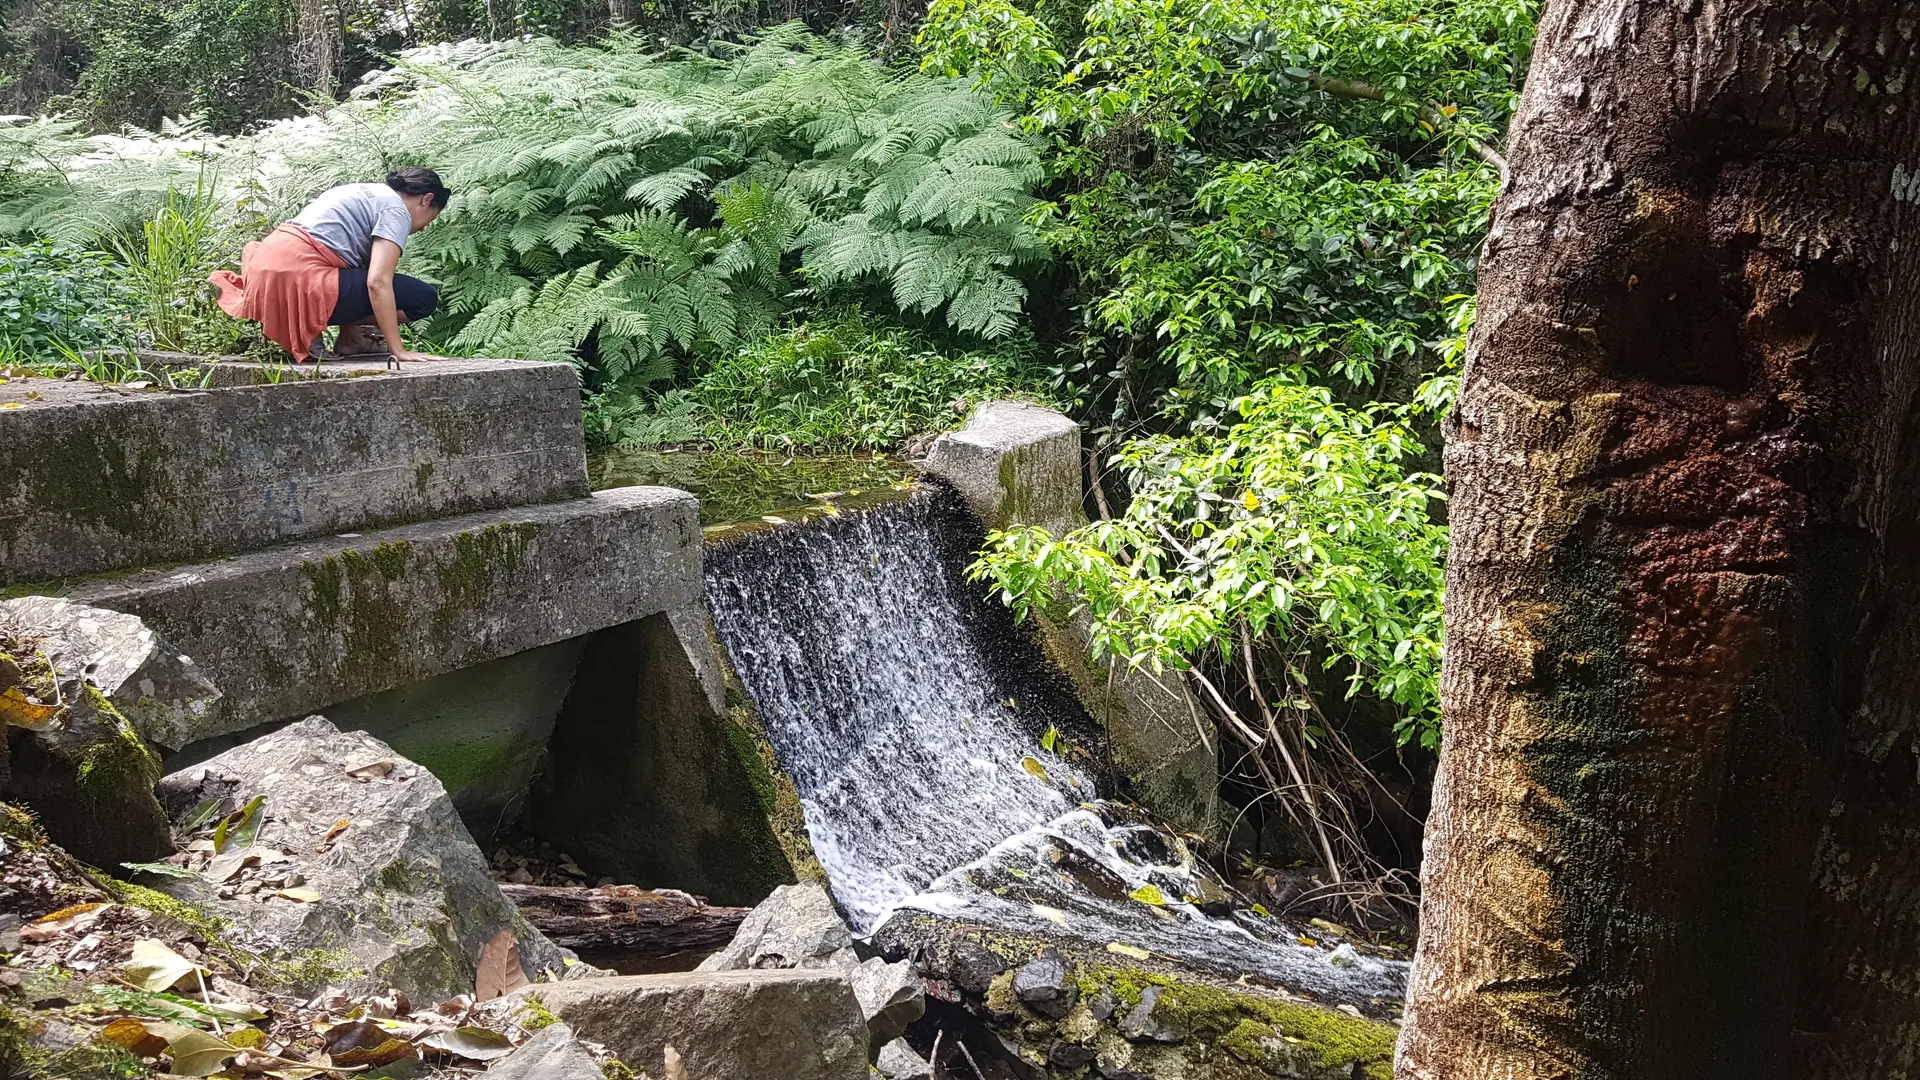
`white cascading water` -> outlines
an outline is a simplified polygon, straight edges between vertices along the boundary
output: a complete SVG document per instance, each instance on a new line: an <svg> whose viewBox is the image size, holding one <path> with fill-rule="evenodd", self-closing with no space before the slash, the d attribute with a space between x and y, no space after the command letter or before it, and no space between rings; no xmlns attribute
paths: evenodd
<svg viewBox="0 0 1920 1080"><path fill-rule="evenodd" d="M1070 697L1020 679L1020 664L1038 662L961 578L952 544L971 546L958 496L935 488L888 505L726 541L709 552L705 588L719 634L800 796L812 844L856 933L871 936L897 909L915 909L989 925L1131 947L1228 974L1249 973L1338 1000L1396 996L1404 989L1404 964L1299 944L1294 932L1270 919L1209 905L1210 916L1181 898L1218 895L1217 879L1177 838L1125 808L1099 801L1092 777L1041 748L1040 732L1086 724Z"/></svg>

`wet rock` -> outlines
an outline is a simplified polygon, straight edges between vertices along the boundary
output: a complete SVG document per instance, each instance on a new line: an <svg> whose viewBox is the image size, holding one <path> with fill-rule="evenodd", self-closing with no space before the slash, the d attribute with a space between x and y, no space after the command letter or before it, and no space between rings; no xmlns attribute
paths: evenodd
<svg viewBox="0 0 1920 1080"><path fill-rule="evenodd" d="M696 969L703 971L828 967L850 959L851 934L825 889L814 883L780 886L749 915L726 948L708 957Z"/></svg>
<svg viewBox="0 0 1920 1080"><path fill-rule="evenodd" d="M820 970L738 970L601 978L528 988L508 999L509 1007L533 994L580 1037L604 1045L610 1055L634 1069L655 1077L665 1075L665 1048L671 1045L682 1058L686 1076L701 1080L868 1080L868 1036L853 989L843 973Z"/></svg>
<svg viewBox="0 0 1920 1080"><path fill-rule="evenodd" d="M1049 1052L1048 1061L1052 1067L1070 1070L1080 1068L1094 1061L1096 1053L1090 1048L1069 1042L1061 1041L1054 1043Z"/></svg>
<svg viewBox="0 0 1920 1080"><path fill-rule="evenodd" d="M1159 987L1149 987L1143 991L1140 1001L1120 1022L1121 1033L1129 1039L1139 1042L1177 1043L1187 1038L1187 1031L1184 1024L1166 1014L1170 1011L1161 1006L1162 992Z"/></svg>
<svg viewBox="0 0 1920 1080"><path fill-rule="evenodd" d="M946 974L954 984L963 990L984 995L991 986L994 979L1007 970L1007 964L998 954L975 941L962 938L954 942Z"/></svg>
<svg viewBox="0 0 1920 1080"><path fill-rule="evenodd" d="M0 693L14 692L16 714L51 708L34 729L4 724L0 798L30 806L51 838L81 861L104 867L159 858L171 851L168 824L151 788L160 773L160 762L135 728L86 673L102 620L109 622L126 617L42 597L29 597L0 603Z"/></svg>
<svg viewBox="0 0 1920 1080"><path fill-rule="evenodd" d="M1087 1003L1089 1012L1095 1021L1105 1021L1117 1011L1119 1004L1110 987L1102 987L1098 994L1094 995Z"/></svg>
<svg viewBox="0 0 1920 1080"><path fill-rule="evenodd" d="M872 958L850 967L835 967L846 972L861 1006L877 1054L880 1048L904 1034L908 1026L925 1014L924 985L911 963L905 961L889 963L880 958Z"/></svg>
<svg viewBox="0 0 1920 1080"><path fill-rule="evenodd" d="M554 1023L540 1031L529 1041L494 1063L484 1074L490 1080L604 1080L604 1075L598 1063L579 1045L570 1026L564 1023Z"/></svg>
<svg viewBox="0 0 1920 1080"><path fill-rule="evenodd" d="M41 644L51 664L64 675L85 676L144 739L174 751L199 737L202 727L221 695L190 657L168 644L136 616L47 596L30 596L0 602L0 620L49 631Z"/></svg>
<svg viewBox="0 0 1920 1080"><path fill-rule="evenodd" d="M1065 1017L1072 1007L1076 997L1076 990L1069 978L1069 968L1064 956L1049 948L1019 969L1015 975L1012 988L1016 997L1034 1011L1056 1019Z"/></svg>
<svg viewBox="0 0 1920 1080"><path fill-rule="evenodd" d="M748 915L729 947L705 959L697 970L710 971L766 969L826 969L843 973L853 987L871 1037L870 1053L875 1056L925 1012L925 985L911 963L904 961L889 963L877 957L861 961L851 947L851 934L824 888L814 883L778 887L771 896Z"/></svg>
<svg viewBox="0 0 1920 1080"><path fill-rule="evenodd" d="M887 1080L923 1080L930 1075L930 1063L901 1039L896 1039L883 1046L873 1066L878 1073Z"/></svg>
<svg viewBox="0 0 1920 1080"><path fill-rule="evenodd" d="M331 960L303 966L292 976L297 991L311 994L331 982L352 990L397 988L415 1000L436 1001L475 990L475 964L482 948L501 928L513 929L523 970L530 979L560 978L572 957L528 924L492 881L487 864L434 775L363 732L343 732L316 715L164 778L159 790L170 811L183 816L209 797L237 809L262 796L264 818L251 852L274 862L274 873L318 895L308 903L272 889L222 898L210 883L168 877L155 883L163 891L210 907L230 922L234 935L246 946Z"/></svg>

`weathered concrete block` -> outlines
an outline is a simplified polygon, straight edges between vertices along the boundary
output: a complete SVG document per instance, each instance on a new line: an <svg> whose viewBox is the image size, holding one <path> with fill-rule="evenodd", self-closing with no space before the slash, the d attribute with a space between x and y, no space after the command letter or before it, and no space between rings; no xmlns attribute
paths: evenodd
<svg viewBox="0 0 1920 1080"><path fill-rule="evenodd" d="M1128 775L1142 804L1183 829L1210 835L1218 829L1218 761L1195 727L1195 714L1177 685L1164 685L1145 673L1111 661L1098 665L1089 660L1090 622L1083 613L1060 625L1038 615L1047 655L1073 679L1085 708L1106 727L1115 764ZM952 483L990 529L1037 525L1059 536L1086 523L1082 502L1080 428L1058 411L1012 402L990 402L979 407L962 430L943 436L934 442L921 468Z"/></svg>
<svg viewBox="0 0 1920 1080"><path fill-rule="evenodd" d="M235 732L645 617L694 600L699 595L701 552L697 500L676 489L643 487L606 490L586 499L465 516L362 535L338 536L200 565L85 583L70 598L138 616L189 654L225 695L207 714L194 739Z"/></svg>
<svg viewBox="0 0 1920 1080"><path fill-rule="evenodd" d="M1081 506L1082 484L1080 429L1072 420L1054 410L1018 402L998 401L981 404L962 430L941 436L932 445L921 468L954 484L990 530L1018 525L1040 526L1059 536L1086 522Z"/></svg>
<svg viewBox="0 0 1920 1080"><path fill-rule="evenodd" d="M596 633L586 647L565 706L548 742L546 763L530 797L529 824L536 835L572 855L591 874L644 885L686 889L725 904L755 904L777 885L795 880L796 869L773 823L780 810L777 782L748 730L730 712L716 708L710 677L718 674L704 612L693 604Z"/></svg>
<svg viewBox="0 0 1920 1080"><path fill-rule="evenodd" d="M868 1076L868 1036L853 989L845 977L824 970L702 972L589 979L521 990L519 998L534 994L582 1038L605 1045L609 1053L630 1067L654 1076L665 1076L665 1048L672 1045L682 1058L686 1077L702 1080L866 1080Z"/></svg>
<svg viewBox="0 0 1920 1080"><path fill-rule="evenodd" d="M511 825L524 806L522 797L543 754L590 636L574 638L326 707L326 715L345 730L363 730L428 768L447 788L470 831L485 845L502 826Z"/></svg>
<svg viewBox="0 0 1920 1080"><path fill-rule="evenodd" d="M194 561L312 537L587 495L576 373L566 365L489 361L448 361L395 373L372 372L180 393L26 377L0 384L0 403L20 406L0 413L0 587L145 565Z"/></svg>

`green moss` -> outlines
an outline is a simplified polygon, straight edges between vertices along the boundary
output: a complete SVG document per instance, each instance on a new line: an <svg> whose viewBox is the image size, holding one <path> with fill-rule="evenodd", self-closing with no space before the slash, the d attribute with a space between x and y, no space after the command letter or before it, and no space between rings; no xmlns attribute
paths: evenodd
<svg viewBox="0 0 1920 1080"><path fill-rule="evenodd" d="M389 581L398 580L405 573L413 555L413 546L410 541L402 540L377 542L373 550L372 561L377 570Z"/></svg>
<svg viewBox="0 0 1920 1080"><path fill-rule="evenodd" d="M45 848L47 839L33 815L23 807L10 803L0 803L0 835L14 845L29 849Z"/></svg>
<svg viewBox="0 0 1920 1080"><path fill-rule="evenodd" d="M395 750L424 767L435 776L450 793L458 793L473 785L496 775L509 766L519 755L520 738L514 733L496 733L454 741L438 741L431 743L392 743Z"/></svg>
<svg viewBox="0 0 1920 1080"><path fill-rule="evenodd" d="M227 920L204 908L146 887L107 878L102 884L117 902L167 917L190 927L197 935L210 944L220 942L228 927Z"/></svg>
<svg viewBox="0 0 1920 1080"><path fill-rule="evenodd" d="M310 594L306 606L317 622L326 627L337 625L344 610L345 600L344 588L345 576L339 560L329 555L317 561L302 562L302 569L309 582Z"/></svg>
<svg viewBox="0 0 1920 1080"><path fill-rule="evenodd" d="M95 801L120 799L127 792L153 788L163 773L160 760L91 683L82 683L88 702L105 717L117 722L113 736L93 744L84 751L76 767L76 783L82 795Z"/></svg>
<svg viewBox="0 0 1920 1080"><path fill-rule="evenodd" d="M1358 1074L1371 1080L1390 1080L1392 1056L1398 1031L1390 1025L1348 1015L1327 1008L1282 1001L1137 970L1092 966L1081 969L1078 982L1083 996L1097 995L1102 987L1111 989L1126 1010L1137 1006L1146 987L1159 987L1162 993L1156 1013L1165 1008L1169 1022L1187 1029L1195 1038L1224 1044L1228 1052L1252 1050L1257 1055L1259 1038L1278 1036L1313 1057L1320 1068L1334 1069L1360 1068Z"/></svg>
<svg viewBox="0 0 1920 1080"><path fill-rule="evenodd" d="M415 485L417 493L424 494L435 470L435 464L430 462L420 462L415 471Z"/></svg>
<svg viewBox="0 0 1920 1080"><path fill-rule="evenodd" d="M527 1032L537 1032L558 1023L559 1019L546 1005L538 994L527 994L522 1002L515 1021Z"/></svg>
<svg viewBox="0 0 1920 1080"><path fill-rule="evenodd" d="M340 949L312 948L293 953L269 955L252 954L253 963L249 969L256 984L265 987L307 992L321 986L338 985L363 977L367 972L351 965L349 953Z"/></svg>
<svg viewBox="0 0 1920 1080"><path fill-rule="evenodd" d="M744 772L788 867L798 880L825 882L827 877L812 848L797 790L780 764L750 702L741 693L736 696L732 671L727 672L729 714L720 720L721 733Z"/></svg>

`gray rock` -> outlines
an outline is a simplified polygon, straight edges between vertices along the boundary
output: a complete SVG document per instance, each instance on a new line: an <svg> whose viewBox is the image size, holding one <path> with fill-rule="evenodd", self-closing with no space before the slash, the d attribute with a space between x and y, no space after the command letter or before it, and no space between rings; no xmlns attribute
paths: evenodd
<svg viewBox="0 0 1920 1080"><path fill-rule="evenodd" d="M136 616L46 596L28 596L0 602L0 619L48 630L42 645L57 671L84 677L97 688L146 740L173 751L184 745L222 695L191 659L172 647Z"/></svg>
<svg viewBox="0 0 1920 1080"><path fill-rule="evenodd" d="M1167 1016L1166 1010L1160 1007L1161 993L1159 987L1149 987L1143 991L1139 1002L1119 1024L1121 1032L1128 1039L1139 1042L1178 1043L1187 1037L1185 1026Z"/></svg>
<svg viewBox="0 0 1920 1080"><path fill-rule="evenodd" d="M834 970L845 970L861 1006L872 1039L875 1054L887 1044L903 1035L910 1024L925 1014L925 986L913 965L905 961L890 963L876 957L849 967L835 965Z"/></svg>
<svg viewBox="0 0 1920 1080"><path fill-rule="evenodd" d="M1048 1058L1050 1066L1068 1070L1078 1069L1093 1062L1096 1055L1093 1049L1074 1043L1063 1041L1056 1041L1050 1049Z"/></svg>
<svg viewBox="0 0 1920 1080"><path fill-rule="evenodd" d="M986 994L994 979L1007 970L1007 964L998 954L973 940L963 938L954 942L950 961L947 967L947 975L959 989L978 994Z"/></svg>
<svg viewBox="0 0 1920 1080"><path fill-rule="evenodd" d="M241 945L296 953L318 949L344 954L344 971L319 972L295 989L310 994L329 982L364 991L397 987L416 1001L434 1001L474 991L475 964L483 946L502 928L512 928L528 978L560 978L571 957L526 922L493 882L485 859L457 815L442 785L426 770L362 732L342 733L322 717L311 717L164 778L160 795L174 813L183 813L204 798L221 798L236 807L264 795L264 819L254 849L276 859L275 874L298 874L321 899L306 904L261 893L219 899L210 882L165 878L156 886L183 899L204 903L229 920ZM342 820L349 822L330 843L323 839Z"/></svg>
<svg viewBox="0 0 1920 1080"><path fill-rule="evenodd" d="M825 889L814 882L780 886L748 915L728 947L706 958L696 969L703 971L755 969L819 968L850 963L851 934Z"/></svg>
<svg viewBox="0 0 1920 1080"><path fill-rule="evenodd" d="M664 1049L671 1045L681 1056L689 1080L868 1080L868 1037L852 987L841 973L816 970L740 970L600 978L529 988L509 999L509 1005L533 993L580 1037L604 1045L611 1056L654 1077L664 1076Z"/></svg>
<svg viewBox="0 0 1920 1080"><path fill-rule="evenodd" d="M40 704L60 707L39 729L0 725L0 797L31 807L51 839L82 861L111 869L122 862L151 860L171 851L168 823L152 793L161 765L144 740L88 673L104 613L46 597L28 597L0 603L0 657L21 654L0 664L0 692L22 684L37 695ZM43 656L53 669L52 679L34 671Z"/></svg>
<svg viewBox="0 0 1920 1080"><path fill-rule="evenodd" d="M1102 987L1098 993L1088 1001L1089 1014L1096 1020L1103 1021L1112 1016L1117 1009L1119 1004L1110 987Z"/></svg>
<svg viewBox="0 0 1920 1080"><path fill-rule="evenodd" d="M1015 996L1034 1011L1056 1019L1064 1018L1072 1008L1077 995L1076 989L1069 980L1068 964L1062 955L1052 949L1048 949L1016 971L1012 986Z"/></svg>
<svg viewBox="0 0 1920 1080"><path fill-rule="evenodd" d="M930 1075L930 1063L902 1039L896 1039L884 1045L872 1067L887 1080L924 1080Z"/></svg>
<svg viewBox="0 0 1920 1080"><path fill-rule="evenodd" d="M1150 1076L1128 1069L1103 1063L1096 1066L1096 1074L1103 1080L1154 1080Z"/></svg>
<svg viewBox="0 0 1920 1080"><path fill-rule="evenodd" d="M484 1075L491 1080L606 1080L600 1066L578 1043L571 1028L566 1023L554 1023L539 1032L531 1039L508 1055L495 1061Z"/></svg>
<svg viewBox="0 0 1920 1080"><path fill-rule="evenodd" d="M697 971L772 969L826 969L843 973L852 985L871 1035L870 1054L874 1057L925 1012L925 986L911 962L889 963L877 957L861 961L851 948L852 936L825 889L815 882L779 887L746 918L730 946L702 961Z"/></svg>

